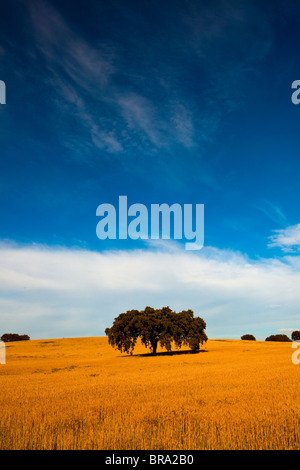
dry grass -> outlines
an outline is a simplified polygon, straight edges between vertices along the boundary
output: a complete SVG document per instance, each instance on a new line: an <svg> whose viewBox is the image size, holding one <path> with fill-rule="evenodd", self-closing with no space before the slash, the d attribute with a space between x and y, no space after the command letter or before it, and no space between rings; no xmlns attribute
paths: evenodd
<svg viewBox="0 0 300 470"><path fill-rule="evenodd" d="M122 355L109 346L106 338L73 339L39 340L9 344L7 348L7 365L0 365L0 401L1 405L0 428L0 449L107 449L128 450L140 449L163 450L223 449L300 449L300 426L299 381L300 367L291 362L291 343L252 342L233 340L209 340L206 347L207 351L196 354L165 355L152 357ZM139 354L146 352L140 345L134 353Z"/></svg>

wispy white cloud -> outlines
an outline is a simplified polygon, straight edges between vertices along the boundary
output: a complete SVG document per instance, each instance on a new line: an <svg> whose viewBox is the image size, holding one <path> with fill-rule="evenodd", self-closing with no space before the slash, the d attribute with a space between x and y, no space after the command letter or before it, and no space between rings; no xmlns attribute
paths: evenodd
<svg viewBox="0 0 300 470"><path fill-rule="evenodd" d="M47 72L45 81L52 90L52 101L64 114L71 113L81 127L80 135L67 136L63 130L57 131L65 145L74 150L83 148L80 142L84 137L86 149L94 147L116 154L132 147L156 149L163 147L168 148L170 142L177 142L188 148L192 146L192 118L180 102L174 114L173 105L166 101L164 105L167 111L164 117L156 103L140 93L127 91L126 87L116 86L114 79L115 75L126 76L126 70L120 69L117 47L108 46L104 43L92 45L85 40L82 35L68 24L66 19L55 8L45 1L30 0L30 14L36 46L30 53L31 58L40 58L41 53Z"/></svg>
<svg viewBox="0 0 300 470"><path fill-rule="evenodd" d="M163 140L162 128L166 126L160 119L156 113L155 107L153 105L148 99L135 93L121 95L117 98L117 101L128 127L133 130L140 130L146 136L147 136L151 143L158 147L162 146ZM160 121L160 125L157 125L157 121Z"/></svg>
<svg viewBox="0 0 300 470"><path fill-rule="evenodd" d="M251 66L267 53L266 45L270 42L267 22L261 19L257 21L258 11L249 4L231 8L222 1L217 2L220 14L216 15L214 7L190 5L179 15L176 5L172 14L175 20L154 32L149 40L151 45L139 60L144 37L136 37L136 43L131 43L131 51L137 49L136 56L128 55L125 46L107 36L98 41L94 38L93 42L54 6L44 0L31 0L29 6L34 42L29 54L33 68L39 66L38 75L43 76L42 66L47 70L47 82L53 102L66 119L67 113L77 120L79 131L68 136L64 125L57 125L57 134L68 148L100 149L117 155L137 147L142 155L162 149L171 150L175 144L189 150L210 143L214 140L225 112L240 105L240 84ZM188 69L194 63L197 69L203 67L209 81L198 96L186 90L189 78L193 84L198 75ZM124 7L129 17L137 13L129 6ZM160 59L166 56L170 57L167 62ZM252 41L254 28L256 40Z"/></svg>
<svg viewBox="0 0 300 470"><path fill-rule="evenodd" d="M85 41L81 35L76 33L67 23L58 11L48 3L42 0L40 1L30 0L30 11L32 23L38 43L39 50L43 52L44 59L48 59L48 67L55 66L55 69L61 72L62 77L66 75L73 80L74 84L88 91L96 85L98 89L106 86L110 76L114 71L112 59L100 46L96 47Z"/></svg>
<svg viewBox="0 0 300 470"><path fill-rule="evenodd" d="M295 224L297 225L289 226L284 229L274 230L274 234L269 237L269 241L268 246L271 247L278 247L284 252L300 252L300 224Z"/></svg>
<svg viewBox="0 0 300 470"><path fill-rule="evenodd" d="M60 112L56 114L59 118L62 112L64 117L70 114L77 120L80 131L68 136L58 122L57 132L65 146L77 151L82 148L82 141L85 140L84 148L87 149L94 145L109 152L118 152L123 149L114 130L106 131L107 125L96 106L105 106L105 101L109 99L107 91L111 82L111 76L115 73L114 56L111 50L107 50L105 44L92 45L72 28L55 8L45 1L31 0L29 8L36 47L30 54L39 60L40 64L45 64L47 73L44 80L51 91L52 102ZM38 73L43 76L42 70ZM41 54L44 60L40 60Z"/></svg>
<svg viewBox="0 0 300 470"><path fill-rule="evenodd" d="M287 225L287 219L283 211L279 205L272 202L268 200L261 200L260 203L256 205L256 208L266 215L269 219L277 224L283 225Z"/></svg>
<svg viewBox="0 0 300 470"><path fill-rule="evenodd" d="M281 333L289 335L295 330L297 329L295 328L282 328L278 329L278 332Z"/></svg>
<svg viewBox="0 0 300 470"><path fill-rule="evenodd" d="M109 131L103 131L99 130L98 126L92 124L91 129L91 135L93 143L99 148L102 149L106 149L108 152L113 153L122 152L123 148L122 144L118 141L113 130Z"/></svg>
<svg viewBox="0 0 300 470"><path fill-rule="evenodd" d="M53 337L103 335L105 327L110 325L117 314L132 308L143 309L147 304L156 307L168 305L176 310L190 308L206 320L208 335L212 337L239 337L247 331L262 339L288 324L295 324L299 316L300 291L300 264L294 257L281 260L263 260L255 262L238 253L207 248L196 254L191 254L172 244L172 251L165 251L162 246L147 250L94 252L82 249L52 248L45 246L21 246L3 242L0 247L1 264L0 269L0 304L2 332L23 332L35 337Z"/></svg>
<svg viewBox="0 0 300 470"><path fill-rule="evenodd" d="M179 102L174 104L173 108L174 110L171 117L171 121L174 127L174 132L178 140L183 143L186 148L191 148L195 145L193 117L191 112L183 104Z"/></svg>

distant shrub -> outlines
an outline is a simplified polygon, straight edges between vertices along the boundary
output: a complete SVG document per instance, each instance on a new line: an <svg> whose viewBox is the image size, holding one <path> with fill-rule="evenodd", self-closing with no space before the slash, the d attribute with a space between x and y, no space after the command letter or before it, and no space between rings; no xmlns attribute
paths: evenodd
<svg viewBox="0 0 300 470"><path fill-rule="evenodd" d="M300 331L298 330L294 331L293 331L291 335L292 340L295 341L300 341Z"/></svg>
<svg viewBox="0 0 300 470"><path fill-rule="evenodd" d="M277 334L275 335L271 335L265 339L265 341L269 341L284 342L291 342L291 340L287 335L281 334Z"/></svg>
<svg viewBox="0 0 300 470"><path fill-rule="evenodd" d="M246 335L241 336L241 340L247 340L256 341L256 339L253 335L249 334L244 334Z"/></svg>
<svg viewBox="0 0 300 470"><path fill-rule="evenodd" d="M12 334L6 333L7 334L3 334L1 338L2 341L5 342L21 341L30 340L30 337L27 335Z"/></svg>

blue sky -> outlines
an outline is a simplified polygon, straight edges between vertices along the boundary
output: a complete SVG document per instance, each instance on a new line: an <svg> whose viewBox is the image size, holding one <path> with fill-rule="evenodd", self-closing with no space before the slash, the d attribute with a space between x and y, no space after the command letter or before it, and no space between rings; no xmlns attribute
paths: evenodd
<svg viewBox="0 0 300 470"><path fill-rule="evenodd" d="M292 82L300 78L298 50L300 4L296 1L164 1L13 1L2 4L0 19L0 80L6 81L7 105L0 105L0 154L1 268L0 331L20 329L35 338L102 335L115 316L128 309L168 305L175 309L191 308L207 322L208 336L238 338L245 333L254 333L261 339L282 329L299 329L299 296L296 289L300 282L299 143L300 108L291 102ZM117 204L119 195L127 195L129 203L205 204L205 246L201 252L187 253L182 242L156 243L128 240L102 241L96 237L96 207L102 203Z"/></svg>

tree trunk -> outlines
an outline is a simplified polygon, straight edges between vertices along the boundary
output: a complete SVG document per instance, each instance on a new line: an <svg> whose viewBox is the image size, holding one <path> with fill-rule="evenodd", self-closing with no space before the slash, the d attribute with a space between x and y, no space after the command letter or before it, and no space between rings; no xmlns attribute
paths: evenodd
<svg viewBox="0 0 300 470"><path fill-rule="evenodd" d="M155 355L156 355L157 347L158 340L157 342L157 340L153 340L152 342L151 340L152 354Z"/></svg>

